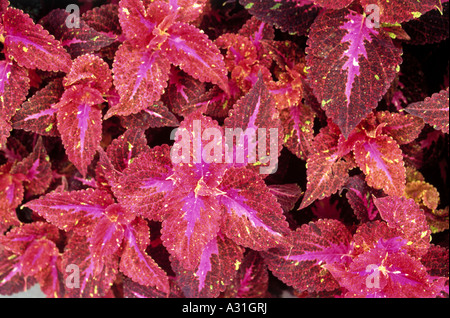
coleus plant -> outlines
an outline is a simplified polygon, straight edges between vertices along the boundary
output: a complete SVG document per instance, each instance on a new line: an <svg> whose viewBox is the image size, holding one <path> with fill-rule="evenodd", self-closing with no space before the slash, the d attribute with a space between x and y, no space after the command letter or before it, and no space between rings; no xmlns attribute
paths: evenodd
<svg viewBox="0 0 450 318"><path fill-rule="evenodd" d="M448 74L428 72L427 68L448 70L448 0L396 1L249 0L231 1L183 0L114 0L95 8L83 8L79 17L57 7L33 19L12 2L0 1L0 293L8 295L25 290L38 283L47 297L277 297L281 288L297 297L448 297L448 188L446 175L448 148ZM227 133L246 132L227 141ZM73 18L79 18L78 25L67 22Z"/></svg>

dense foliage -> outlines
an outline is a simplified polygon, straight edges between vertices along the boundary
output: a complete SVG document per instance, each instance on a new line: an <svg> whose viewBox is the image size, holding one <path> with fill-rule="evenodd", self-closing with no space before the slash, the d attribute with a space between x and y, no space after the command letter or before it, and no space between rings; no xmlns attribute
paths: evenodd
<svg viewBox="0 0 450 318"><path fill-rule="evenodd" d="M17 1L0 1L0 294L11 295L37 284L48 297L278 297L287 292L298 297L449 297L448 227L449 80L448 43L449 29L448 0L376 0L244 0L218 1L196 0L140 0L59 2L58 7L37 2L32 9ZM229 131L258 132L234 139L223 141Z"/></svg>

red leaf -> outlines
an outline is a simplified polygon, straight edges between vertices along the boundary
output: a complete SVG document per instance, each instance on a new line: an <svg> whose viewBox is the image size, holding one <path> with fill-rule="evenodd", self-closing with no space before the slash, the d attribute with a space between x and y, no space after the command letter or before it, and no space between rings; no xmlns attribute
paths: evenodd
<svg viewBox="0 0 450 318"><path fill-rule="evenodd" d="M262 298L267 296L269 281L269 276L266 264L265 264L263 259L256 251L249 251L245 256L241 263L236 263L234 269L234 270L238 269L233 280L224 293L224 298Z"/></svg>
<svg viewBox="0 0 450 318"><path fill-rule="evenodd" d="M380 17L380 23L391 23L389 24L401 23L416 18L421 15L429 11L437 8L442 11L442 5L440 0L423 0L418 2L416 1L400 1L378 0L361 0L361 5L365 8L370 5L376 5L379 7Z"/></svg>
<svg viewBox="0 0 450 318"><path fill-rule="evenodd" d="M95 272L95 266L89 251L89 244L83 236L74 235L70 237L65 248L61 265L64 275L63 279L66 284L65 297L72 298L94 298L103 297L109 292L118 272L118 259L115 255L105 259L105 264L103 268L100 272Z"/></svg>
<svg viewBox="0 0 450 318"><path fill-rule="evenodd" d="M313 150L312 148L312 144L314 137L314 119L315 115L313 111L302 103L298 105L281 110L280 114L280 118L284 128L284 146L288 148L291 152L301 159L306 160L311 154Z"/></svg>
<svg viewBox="0 0 450 318"><path fill-rule="evenodd" d="M421 118L428 124L432 126L436 129L438 129L448 134L449 132L449 89L447 88L446 90L442 90L438 93L433 94L431 97L427 97L424 101L415 103L409 104L405 110L409 113L413 115Z"/></svg>
<svg viewBox="0 0 450 318"><path fill-rule="evenodd" d="M102 113L100 109L97 105L103 103L103 98L98 90L83 86L73 86L68 90L66 90L62 97L60 102L53 107L58 108L57 114L58 128L63 144L70 161L74 164L84 177L87 172L87 168L94 156L100 143L102 135ZM82 94L79 93L82 89Z"/></svg>
<svg viewBox="0 0 450 318"><path fill-rule="evenodd" d="M66 88L70 86L81 85L88 86L91 88L97 89L101 94L106 93L112 84L112 79L111 72L107 63L99 57L91 54L84 54L74 60L70 72L65 77L63 83Z"/></svg>
<svg viewBox="0 0 450 318"><path fill-rule="evenodd" d="M342 263L349 260L344 256L349 253L349 247L351 236L349 232L342 223L336 220L328 220L324 219L316 222L303 225L290 235L290 244L264 253L263 255L269 268L274 275L290 286L298 290L302 291L306 290L310 292L329 291L339 288L339 285L327 270L322 267L323 263L329 264L338 263Z"/></svg>
<svg viewBox="0 0 450 318"><path fill-rule="evenodd" d="M249 10L249 13L264 22L271 24L285 32L293 33L297 33L300 35L306 35L307 31L313 22L321 8L316 7L311 1L300 1L300 4L296 1L258 0L239 0L239 3Z"/></svg>
<svg viewBox="0 0 450 318"><path fill-rule="evenodd" d="M220 206L214 196L199 196L192 191L185 193L180 193L179 188L176 194L172 194L165 202L170 202L170 206L164 208L166 215L162 227L162 240L169 253L179 261L184 269L189 270L195 269L201 261L202 256L210 241L217 236L219 231L221 215Z"/></svg>
<svg viewBox="0 0 450 318"><path fill-rule="evenodd" d="M17 175L19 173L25 176L25 187L29 195L36 195L44 193L50 185L53 178L52 173L50 159L43 144L41 136L36 143L32 153L17 164L10 172Z"/></svg>
<svg viewBox="0 0 450 318"><path fill-rule="evenodd" d="M232 145L228 145L228 150L233 152L226 154L232 158L235 165L241 164L248 165L256 170L259 167L260 174L268 174L276 172L278 160L282 147L282 128L278 113L274 105L274 101L263 80L261 74L258 74L258 80L251 90L234 105L224 123L226 134L236 135L236 145L231 139ZM243 161L238 157L243 155ZM257 155L256 157L256 148L258 148Z"/></svg>
<svg viewBox="0 0 450 318"><path fill-rule="evenodd" d="M0 166L0 229L2 232L5 231L12 225L18 226L20 223L17 217L15 210L20 204L22 202L24 194L24 189L22 183L22 178L17 177L9 173L11 169L11 164L7 164Z"/></svg>
<svg viewBox="0 0 450 318"><path fill-rule="evenodd" d="M344 9L338 11L332 10L326 11L315 20L308 39L307 58L307 67L309 82L317 98L328 115L339 127L343 134L347 138L360 121L368 115L377 105L390 86L397 73L397 68L401 62L401 50L395 47L390 37L383 30L368 27L366 17L355 12Z"/></svg>
<svg viewBox="0 0 450 318"><path fill-rule="evenodd" d="M295 205L300 197L302 193L301 188L296 184L282 184L280 185L269 185L268 187L270 192L276 197L278 202L281 206L284 212L288 212L293 209Z"/></svg>
<svg viewBox="0 0 450 318"><path fill-rule="evenodd" d="M116 106L111 107L106 114L105 119L115 115L120 115L124 116L139 112L141 110L145 109L154 102L158 100L166 87L170 69L170 64L161 51L153 50L153 48L138 48L133 46L127 42L120 46L116 53L113 66L114 78L114 84L118 91L120 96L120 103Z"/></svg>
<svg viewBox="0 0 450 318"><path fill-rule="evenodd" d="M195 20L202 15L205 7L208 1L206 0L170 0L169 2L172 7L172 11L176 11L177 21L184 22L191 22Z"/></svg>
<svg viewBox="0 0 450 318"><path fill-rule="evenodd" d="M28 14L23 13L20 9L8 8L3 15L3 25L6 34L4 44L6 48L5 54L8 58L15 59L19 65L28 68L33 69L37 68L46 71L62 71L66 72L70 70L71 60L70 55L66 52L62 45L39 24L35 24Z"/></svg>
<svg viewBox="0 0 450 318"><path fill-rule="evenodd" d="M116 35L120 35L122 32L119 21L118 12L119 5L111 3L109 4L105 4L83 13L81 20L85 22L92 28L99 32L105 33L110 35L112 34Z"/></svg>
<svg viewBox="0 0 450 318"><path fill-rule="evenodd" d="M59 228L66 231L73 231L78 235L87 235L93 232L97 222L97 218L101 217L105 212L106 208L110 205L114 203L112 196L107 192L99 190L88 189L68 192L51 192L37 199L28 202L24 205L45 218L49 222L55 225Z"/></svg>
<svg viewBox="0 0 450 318"><path fill-rule="evenodd" d="M162 22L163 18L170 13L169 5L160 1L156 1L156 3L149 6L152 8L147 10L141 0L124 0L119 3L119 21L126 38L133 41L133 43L138 43L143 46L147 45L152 37L152 31L158 23Z"/></svg>
<svg viewBox="0 0 450 318"><path fill-rule="evenodd" d="M382 132L390 136L400 145L406 144L411 142L417 138L421 132L423 127L424 127L424 123L421 119L408 114L396 113L392 113L385 111L381 112L376 112L375 115L379 123L384 124L382 128Z"/></svg>
<svg viewBox="0 0 450 318"><path fill-rule="evenodd" d="M217 237L212 239L206 246L201 257L198 267L194 270L186 270L176 259L172 260L172 265L176 273L177 281L180 286L183 286L183 290L185 297L194 298L192 297L214 298L219 296L231 282L236 273L236 269L242 261L243 255L243 249L227 238L219 234Z"/></svg>
<svg viewBox="0 0 450 318"><path fill-rule="evenodd" d="M337 0L339 1L333 0L313 0L313 2L319 5L328 9L341 9L348 6L353 0Z"/></svg>
<svg viewBox="0 0 450 318"><path fill-rule="evenodd" d="M354 149L355 160L359 168L366 174L366 181L368 185L376 189L382 189L386 194L393 195L403 195L406 181L406 174L404 165L402 152L393 138L385 135L381 135L375 138L370 138L366 140L359 140L355 142Z"/></svg>
<svg viewBox="0 0 450 318"><path fill-rule="evenodd" d="M436 9L430 11L423 15L418 19L411 20L406 23L402 23L402 27L407 34L411 36L411 40L407 42L410 44L421 45L441 42L449 37L449 3L442 3L443 8L442 12Z"/></svg>
<svg viewBox="0 0 450 318"><path fill-rule="evenodd" d="M424 213L414 201L413 199L407 199L403 197L391 196L374 199L374 202L377 207L382 218L387 222L388 226L399 231L402 235L408 241L407 245L410 252L413 256L421 256L426 253L430 245L430 235L431 233Z"/></svg>
<svg viewBox="0 0 450 318"><path fill-rule="evenodd" d="M145 136L144 131L140 129L129 129L123 134L119 137L113 140L107 149L107 154L111 161L115 169L122 171L128 167L138 155L150 149L147 144L147 140Z"/></svg>
<svg viewBox="0 0 450 318"><path fill-rule="evenodd" d="M56 113L57 109L51 107L58 103L64 91L61 78L57 78L38 91L22 105L12 120L13 124L13 128L34 132L41 135L50 136L58 136L59 134L57 127Z"/></svg>
<svg viewBox="0 0 450 318"><path fill-rule="evenodd" d="M149 229L147 223L142 219L137 219L126 228L125 233L125 247L120 262L120 270L134 281L145 286L154 286L159 290L168 295L170 289L167 275L145 251L145 249L149 243Z"/></svg>
<svg viewBox="0 0 450 318"><path fill-rule="evenodd" d="M329 122L329 125L322 129L313 142L313 147L315 152L310 155L307 160L307 186L300 208L302 209L310 205L313 201L327 197L341 189L345 184L349 177L348 172L354 165L353 159L348 156L342 157L341 152L337 146L337 142L339 137L337 126Z"/></svg>
<svg viewBox="0 0 450 318"><path fill-rule="evenodd" d="M26 97L30 86L28 74L26 70L17 66L15 63L2 60L0 63L0 145L4 145L11 129L10 120Z"/></svg>
<svg viewBox="0 0 450 318"><path fill-rule="evenodd" d="M331 265L326 267L330 270L341 286L348 290L346 297L355 297L359 298L363 297L370 298L376 297L381 298L423 298L436 297L441 290L441 284L436 284L430 280L425 268L418 259L404 253L392 253L379 248L375 248L356 257L347 269L343 270L336 266Z"/></svg>
<svg viewBox="0 0 450 318"><path fill-rule="evenodd" d="M378 216L378 211L373 202L373 196L379 197L383 192L375 190L368 186L361 175L360 175L350 177L345 187L349 191L346 193L346 197L352 208L354 213L358 219L362 222L366 222L374 220Z"/></svg>
<svg viewBox="0 0 450 318"><path fill-rule="evenodd" d="M117 36L113 34L107 34L98 32L92 28L82 19L79 20L79 27L68 27L66 22L70 13L63 9L55 9L40 20L40 24L59 40L73 58L77 57L83 54L96 52L103 48L108 46L114 42Z"/></svg>
<svg viewBox="0 0 450 318"><path fill-rule="evenodd" d="M174 23L167 31L170 35L164 43L161 49L165 51L167 57L173 64L178 66L184 71L193 77L203 82L211 82L218 85L223 91L228 92L228 84L227 73L224 62L219 50L213 42L202 32L197 28L191 25L183 23Z"/></svg>
<svg viewBox="0 0 450 318"><path fill-rule="evenodd" d="M169 111L167 107L160 101L156 101L153 105L149 105L147 109L143 110L138 113L129 115L125 117L121 117L121 124L128 129L133 128L139 128L143 130L147 130L148 128L163 127L174 127L180 125L178 120L173 113Z"/></svg>
<svg viewBox="0 0 450 318"><path fill-rule="evenodd" d="M285 219L281 207L269 190L259 175L245 168L235 169L237 168L228 169L221 184L221 190L226 193L220 197L220 201L223 207L223 218L221 227L225 235L240 245L259 251L268 249L284 242L286 233L288 232L288 224Z"/></svg>
<svg viewBox="0 0 450 318"><path fill-rule="evenodd" d="M124 238L124 227L122 226L127 220L125 219L126 213L123 207L118 204L112 204L106 208L104 213L107 217L100 217L88 240L90 244L89 247L93 262L96 268L96 272L101 270L103 266L103 260L116 252L120 247Z"/></svg>
<svg viewBox="0 0 450 318"><path fill-rule="evenodd" d="M134 159L123 172L123 176L119 178L119 183L113 187L114 194L120 203L127 209L132 212L150 219L161 221L164 215L162 211L165 196L174 190L174 185L172 180L168 179L173 173L169 152L169 147L165 145L160 147L156 147L148 151L144 152Z"/></svg>

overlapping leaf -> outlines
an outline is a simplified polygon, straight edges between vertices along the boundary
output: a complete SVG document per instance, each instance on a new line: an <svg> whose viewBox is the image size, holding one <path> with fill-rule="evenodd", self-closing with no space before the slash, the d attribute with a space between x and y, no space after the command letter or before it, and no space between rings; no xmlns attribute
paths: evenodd
<svg viewBox="0 0 450 318"><path fill-rule="evenodd" d="M403 197L391 196L373 199L377 207L382 218L387 222L388 226L401 232L403 237L407 240L408 249L412 255L420 256L427 252L430 244L430 236L431 232L428 226L424 213L412 199L407 199Z"/></svg>
<svg viewBox="0 0 450 318"><path fill-rule="evenodd" d="M378 102L387 91L397 72L397 68L401 62L401 49L395 47L390 37L381 30L369 26L366 17L348 9L326 11L317 18L312 26L308 41L307 56L308 78L315 95L330 118L338 125L343 135L347 138L360 121L364 118L377 106Z"/></svg>
<svg viewBox="0 0 450 318"><path fill-rule="evenodd" d="M219 235L209 242L203 252L200 263L195 270L187 271L181 266L177 260L173 260L172 264L177 274L177 281L182 288L183 292L186 297L218 297L220 293L229 285L234 277L236 266L242 262L243 254L243 249L222 235Z"/></svg>
<svg viewBox="0 0 450 318"><path fill-rule="evenodd" d="M51 107L55 104L58 103L64 91L61 77L50 82L43 88L37 92L23 104L12 120L14 129L23 129L27 131L31 131L46 136L58 136L59 134L57 127L56 113L57 109Z"/></svg>
<svg viewBox="0 0 450 318"><path fill-rule="evenodd" d="M182 12L188 14L184 21L188 21L200 13L203 6L202 2L191 9L186 3L173 2L170 5L162 0L144 4L141 0L128 0L120 2L119 15L120 23L127 39L117 52L113 67L114 75L114 83L120 95L120 104L110 109L106 116L134 114L144 109L150 104L158 100L166 87L171 63L178 66L196 79L211 82L218 85L223 91L228 92L228 82L222 55L212 41L197 28L183 21Z"/></svg>
<svg viewBox="0 0 450 318"><path fill-rule="evenodd" d="M380 18L380 22L385 23L392 23L390 24L400 23L414 19L419 17L423 14L431 10L438 8L442 11L442 6L441 1L437 0L411 1L402 1L376 0L361 0L361 5L365 8L370 5L377 5L379 8Z"/></svg>
<svg viewBox="0 0 450 318"><path fill-rule="evenodd" d="M322 266L323 264L344 263L350 260L346 256L349 252L349 247L351 236L343 224L336 220L320 220L318 221L303 225L290 235L290 243L277 249L263 254L270 270L282 281L300 291L318 292L321 291L330 291L340 286L327 270Z"/></svg>
<svg viewBox="0 0 450 318"><path fill-rule="evenodd" d="M2 60L0 63L0 145L4 145L11 129L10 120L15 113L20 104L25 100L29 87L30 87L28 74L26 70L20 67L12 61Z"/></svg>
<svg viewBox="0 0 450 318"><path fill-rule="evenodd" d="M66 21L68 21L69 14L66 10L60 9L55 9L39 21L44 27L46 29L57 38L73 58L77 57L83 54L96 52L103 48L108 46L116 40L116 35L101 33L95 30L88 25L81 19L79 20L79 24L74 27L69 27Z"/></svg>
<svg viewBox="0 0 450 318"><path fill-rule="evenodd" d="M3 14L3 25L5 34L4 36L5 54L8 58L16 60L19 65L30 69L36 68L47 71L62 71L66 72L70 70L71 60L70 55L66 52L62 45L39 24L35 24L31 18L20 10L9 7Z"/></svg>
<svg viewBox="0 0 450 318"><path fill-rule="evenodd" d="M278 113L273 104L273 98L267 88L262 78L262 74L259 74L258 80L251 90L234 105L224 123L226 133L236 134L236 144L230 139L225 142L232 142L232 144L227 144L227 156L233 159L233 164L242 164L256 167L259 166L259 173L266 174L276 172L278 159L280 153L282 148L282 128Z"/></svg>
<svg viewBox="0 0 450 318"><path fill-rule="evenodd" d="M446 89L434 94L430 97L428 97L423 101L409 104L406 109L407 112L413 115L421 118L428 124L446 133L450 132L449 131L449 123L448 119L449 113L449 88Z"/></svg>
<svg viewBox="0 0 450 318"><path fill-rule="evenodd" d="M358 140L354 146L354 150L355 160L358 166L366 174L366 181L368 185L377 189L383 189L386 194L402 196L405 186L406 173L405 171L402 152L396 142L390 136L382 135L375 138L371 138L364 141Z"/></svg>
<svg viewBox="0 0 450 318"><path fill-rule="evenodd" d="M304 35L316 17L320 9L315 6L311 1L299 1L299 4L295 1L279 1L273 0L269 1L263 0L239 0L240 4L244 6L252 15L265 22L272 24L283 31L287 32L296 33L300 35Z"/></svg>
<svg viewBox="0 0 450 318"><path fill-rule="evenodd" d="M313 146L314 152L307 158L307 186L300 208L301 210L311 204L314 200L321 199L335 193L343 187L349 178L348 172L355 164L351 156L344 156L338 146L339 131L337 126L330 122L329 125L322 129L313 142Z"/></svg>

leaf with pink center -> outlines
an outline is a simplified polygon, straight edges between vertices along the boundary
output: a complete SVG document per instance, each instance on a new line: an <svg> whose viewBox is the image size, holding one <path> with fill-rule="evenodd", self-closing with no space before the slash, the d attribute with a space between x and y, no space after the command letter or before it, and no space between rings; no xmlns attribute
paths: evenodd
<svg viewBox="0 0 450 318"><path fill-rule="evenodd" d="M310 292L329 291L339 288L339 285L333 277L323 266L323 264L346 264L349 260L351 235L347 229L340 221L329 219L322 219L318 221L303 225L289 235L289 243L272 250L263 253L265 260L273 274L290 286L300 291L306 290Z"/></svg>
<svg viewBox="0 0 450 318"><path fill-rule="evenodd" d="M225 140L227 144L227 151L226 156L233 160L231 162L237 166L244 164L259 170L263 174L268 174L276 172L278 159L282 148L282 128L278 113L275 107L273 98L263 80L262 74L259 73L257 82L248 93L235 104L229 114L224 123L225 129ZM233 136L236 136L236 144Z"/></svg>
<svg viewBox="0 0 450 318"><path fill-rule="evenodd" d="M315 95L327 114L339 127L343 134L347 138L360 121L366 117L377 105L390 86L397 73L397 68L401 62L401 50L394 46L392 40L383 30L370 27L367 18L353 11L343 9L326 11L317 18L312 26L308 41L307 56L308 78Z"/></svg>
<svg viewBox="0 0 450 318"><path fill-rule="evenodd" d="M79 235L89 235L94 229L98 220L104 216L105 211L108 206L114 203L113 197L107 192L100 190L89 189L66 192L51 192L37 199L28 202L24 205L45 218L49 222L55 225L59 228L66 231L73 231Z"/></svg>
<svg viewBox="0 0 450 318"><path fill-rule="evenodd" d="M120 261L120 271L137 283L146 286L154 286L163 293L168 294L170 289L167 275L145 251L146 248L150 242L149 237L149 229L146 221L142 219L138 218L126 227L124 237L124 249Z"/></svg>
<svg viewBox="0 0 450 318"><path fill-rule="evenodd" d="M423 101L409 104L405 110L409 113L413 115L423 119L426 123L432 126L436 129L438 129L445 133L449 134L449 89L447 88L446 90L442 90L438 93L433 94L431 97L428 97Z"/></svg>
<svg viewBox="0 0 450 318"><path fill-rule="evenodd" d="M420 257L426 252L430 245L430 236L431 232L426 219L424 211L415 203L413 199L408 199L403 197L391 196L374 199L374 202L378 209L381 217L387 222L388 226L401 232L404 239L408 240L407 246L409 252L414 256Z"/></svg>
<svg viewBox="0 0 450 318"><path fill-rule="evenodd" d="M102 113L98 105L104 102L103 98L98 90L83 86L73 86L64 93L59 103L54 106L57 110L58 131L60 132L63 144L70 161L74 164L84 177L87 172L87 168L93 159L101 140L102 134Z"/></svg>
<svg viewBox="0 0 450 318"><path fill-rule="evenodd" d="M256 173L244 168L230 168L225 174L221 186L221 190L226 193L219 197L222 206L223 214L221 224L221 228L224 234L238 244L259 251L269 249L285 242L285 236L289 231L288 225L283 214L283 210L273 194L269 190L260 176Z"/></svg>
<svg viewBox="0 0 450 318"><path fill-rule="evenodd" d="M155 21L155 19L149 16L145 7L141 0L125 0L120 2L119 7L118 14L120 25L126 38L142 45L146 45L152 37L152 32L159 21ZM167 15L170 10L164 6L163 6Z"/></svg>
<svg viewBox="0 0 450 318"><path fill-rule="evenodd" d="M300 206L300 209L307 207L313 202L329 196L335 193L345 185L349 177L348 170L354 167L354 160L349 156L343 156L338 146L339 130L337 126L329 121L329 125L322 129L314 139L312 144L313 152L307 159L307 187Z"/></svg>
<svg viewBox="0 0 450 318"><path fill-rule="evenodd" d="M61 78L57 78L57 79L50 81L45 87L38 91L22 105L13 118L12 117L13 128L34 132L41 135L48 136L58 136L56 113L57 109L51 107L58 103L64 91Z"/></svg>
<svg viewBox="0 0 450 318"><path fill-rule="evenodd" d="M209 117L203 115L198 111L187 116L182 122L172 137L175 141L170 152L170 157L174 165L174 181L184 188L188 191L196 191L201 195L217 195L220 191L216 190L224 173L228 166L225 162L224 145L223 141L224 135L222 127L217 122Z"/></svg>
<svg viewBox="0 0 450 318"><path fill-rule="evenodd" d="M413 116L409 114L397 113L392 113L385 111L380 112L376 112L375 116L376 116L378 122L383 125L382 130L383 133L390 136L400 145L406 144L411 142L417 138L421 132L424 126L424 123L422 119Z"/></svg>
<svg viewBox="0 0 450 318"><path fill-rule="evenodd" d="M114 80L114 84L120 96L120 103L110 108L105 117L108 118L115 115L120 115L125 116L136 113L147 108L152 103L158 100L166 87L170 69L170 63L159 49L154 51L155 47L143 48L131 45L128 41L121 45L116 53L113 65Z"/></svg>
<svg viewBox="0 0 450 318"><path fill-rule="evenodd" d="M91 27L82 19L79 20L79 26L72 27L65 21L70 21L69 12L63 9L54 9L52 11L39 21L41 25L60 41L63 47L65 47L68 53L74 58L87 53L94 53L111 44L116 40L117 35L111 33L109 34L99 32Z"/></svg>
<svg viewBox="0 0 450 318"><path fill-rule="evenodd" d="M407 241L402 237L402 233L396 229L388 226L387 223L380 220L376 220L371 222L367 222L360 225L353 236L353 248L352 255L358 255L368 251L373 248L379 247L389 251L387 247L386 242L394 243L398 247L393 250L391 248L390 252L398 252L407 248Z"/></svg>
<svg viewBox="0 0 450 318"><path fill-rule="evenodd" d="M177 259L173 259L172 264L177 275L177 282L181 287L185 297L189 297L214 298L219 296L231 282L235 274L236 266L242 262L243 254L243 249L239 246L219 233L219 235L211 240L206 246L202 254L200 262L197 268L193 270L186 270Z"/></svg>
<svg viewBox="0 0 450 318"><path fill-rule="evenodd" d="M222 55L214 43L202 32L197 28L188 24L178 22L173 24L168 30L169 36L162 46L162 49L171 63L178 66L189 75L203 82L210 82L218 85L224 92L229 92L227 73Z"/></svg>
<svg viewBox="0 0 450 318"><path fill-rule="evenodd" d="M117 214L124 214L123 208L118 204L112 204L105 209L105 215L109 213L110 217L101 217L97 222L93 231L88 240L90 244L89 248L95 268L94 272L96 273L101 271L103 267L103 263L104 259L114 254L121 246L124 236L124 228L121 223L117 220L118 216ZM111 210L118 210L115 214L111 213Z"/></svg>
<svg viewBox="0 0 450 318"><path fill-rule="evenodd" d="M119 261L117 256L109 256L104 261L104 266L100 272L96 272L95 265L89 250L89 244L85 237L74 234L70 237L62 255L62 259L61 266L63 270L63 280L66 284L65 297L72 298L97 298L104 297L109 292L118 272Z"/></svg>
<svg viewBox="0 0 450 318"><path fill-rule="evenodd" d="M221 211L220 206L214 196L201 196L192 190L188 192L182 192L178 189L176 193L169 196L166 202L171 204L163 210L165 215L162 227L162 240L164 245L172 256L178 260L185 269L192 270L196 268L201 262L202 256L210 241L217 236L220 227Z"/></svg>
<svg viewBox="0 0 450 318"><path fill-rule="evenodd" d="M19 227L15 227L0 239L3 247L11 253L8 259L9 266L5 263L0 266L0 292L4 295L3 288L11 288L10 284L15 285L23 279L33 282L35 277L40 282L41 278L46 277L50 282L53 278L49 277L50 272L56 270L56 264L55 262L58 257L59 253L55 243L59 241L60 236L57 228L50 224L42 222L33 222ZM59 292L59 288L56 284L50 293ZM2 268L2 265L9 267L9 273L6 267ZM6 276L1 275L5 272Z"/></svg>
<svg viewBox="0 0 450 318"><path fill-rule="evenodd" d="M169 178L173 173L172 163L170 157L170 151L167 145L155 147L142 153L133 160L126 169L123 170L123 176L120 177L118 183L113 186L113 191L116 197L123 207L132 212L150 219L161 221L164 215L162 212L163 206L166 204L165 197L175 189L173 181Z"/></svg>
<svg viewBox="0 0 450 318"><path fill-rule="evenodd" d="M406 174L404 165L402 152L398 145L391 136L381 135L375 138L371 138L364 140L358 140L354 145L354 152L355 160L358 166L366 174L366 181L368 185L376 189L382 189L386 194L393 195L402 195L405 188L406 178Z"/></svg>
<svg viewBox="0 0 450 318"><path fill-rule="evenodd" d="M425 268L418 259L404 253L391 253L379 248L374 248L356 257L346 270L337 264L326 265L326 267L333 275L340 285L348 290L346 297L387 298L413 298L436 297L441 291L441 284L432 281Z"/></svg>
<svg viewBox="0 0 450 318"><path fill-rule="evenodd" d="M70 55L66 52L59 41L55 40L54 36L50 35L40 24L35 24L29 15L18 9L12 8L8 8L3 15L3 23L5 35L4 46L5 44L5 54L8 58L12 58L16 60L20 66L32 69L38 69L46 71L62 71L66 72L70 69L71 61Z"/></svg>

